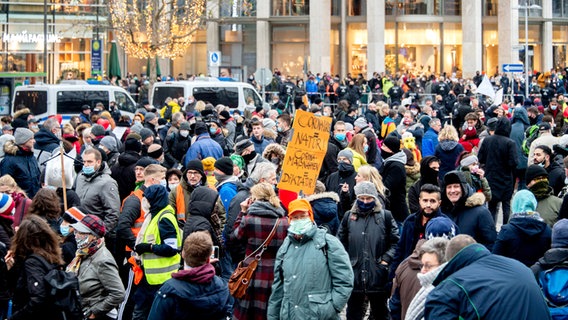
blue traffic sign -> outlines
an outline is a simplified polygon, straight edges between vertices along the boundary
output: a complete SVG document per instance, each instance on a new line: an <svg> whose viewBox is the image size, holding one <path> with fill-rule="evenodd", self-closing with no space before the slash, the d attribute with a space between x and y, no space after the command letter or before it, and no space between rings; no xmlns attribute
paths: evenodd
<svg viewBox="0 0 568 320"><path fill-rule="evenodd" d="M503 64L502 67L502 71L505 72L524 72L524 68L523 64Z"/></svg>

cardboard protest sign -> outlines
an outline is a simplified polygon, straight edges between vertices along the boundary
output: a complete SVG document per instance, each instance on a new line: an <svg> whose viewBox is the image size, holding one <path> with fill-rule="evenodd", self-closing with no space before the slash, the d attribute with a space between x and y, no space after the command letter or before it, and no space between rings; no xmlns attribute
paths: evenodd
<svg viewBox="0 0 568 320"><path fill-rule="evenodd" d="M282 170L281 180L277 188L297 192L302 191L307 194L312 194L315 189L316 183L327 149L332 119L328 117L319 117L309 112L298 110L296 112L293 127L293 135L292 140L288 143Z"/></svg>

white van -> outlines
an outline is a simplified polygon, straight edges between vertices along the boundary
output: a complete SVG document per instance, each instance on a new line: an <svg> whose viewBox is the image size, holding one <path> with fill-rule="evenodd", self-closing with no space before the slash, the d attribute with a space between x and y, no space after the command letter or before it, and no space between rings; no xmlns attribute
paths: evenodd
<svg viewBox="0 0 568 320"><path fill-rule="evenodd" d="M41 122L42 122L52 115L61 114L64 121L68 121L71 116L75 116L80 114L83 105L90 105L92 110L97 103L101 102L108 111L109 101L114 101L123 115L128 115L132 117L137 109L137 105L127 91L120 87L107 85L90 85L86 83L49 85L45 84L28 85L20 86L15 88L14 95L12 102L12 115L18 106L23 105L31 110L32 114Z"/></svg>
<svg viewBox="0 0 568 320"><path fill-rule="evenodd" d="M168 97L175 98L183 97L186 99L190 96L194 97L196 101L200 100L210 103L215 106L219 104L227 106L231 109L237 109L243 113L247 104L247 100L251 97L255 107L261 106L265 106L261 97L252 85L243 82L221 81L199 81L198 79L191 81L184 80L180 81L170 81L158 82L154 84L150 99L153 106L159 109L164 106L165 101Z"/></svg>

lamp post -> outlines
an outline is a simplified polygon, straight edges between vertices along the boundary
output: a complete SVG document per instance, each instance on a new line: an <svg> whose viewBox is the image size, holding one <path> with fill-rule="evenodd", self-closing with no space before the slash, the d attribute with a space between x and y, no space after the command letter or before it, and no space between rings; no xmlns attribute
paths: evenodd
<svg viewBox="0 0 568 320"><path fill-rule="evenodd" d="M526 0L525 5L520 5L515 8L521 10L525 10L525 49L524 47L525 53L524 61L525 73L525 98L529 98L529 57L528 34L528 15L529 9L541 10L543 8L540 6L535 4L529 5L530 0Z"/></svg>

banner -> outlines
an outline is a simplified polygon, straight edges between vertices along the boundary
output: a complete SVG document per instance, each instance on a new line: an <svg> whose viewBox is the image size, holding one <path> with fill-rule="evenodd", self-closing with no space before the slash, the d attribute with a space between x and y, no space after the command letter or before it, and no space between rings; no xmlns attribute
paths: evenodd
<svg viewBox="0 0 568 320"><path fill-rule="evenodd" d="M309 112L298 110L296 112L293 127L293 135L292 140L288 143L282 170L281 180L278 186L279 189L297 192L303 191L306 194L312 194L315 190L317 180L323 160L326 154L330 134L330 130L332 119L328 117L319 117Z"/></svg>
<svg viewBox="0 0 568 320"><path fill-rule="evenodd" d="M93 39L92 41L91 39L91 74L94 75L102 75L102 54L103 50L102 45L102 41Z"/></svg>
<svg viewBox="0 0 568 320"><path fill-rule="evenodd" d="M495 99L495 92L493 87L487 75L485 75L482 82L477 88L477 89L476 93L485 95L489 97L493 100Z"/></svg>

